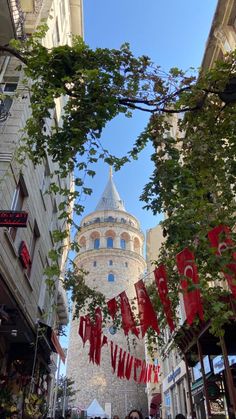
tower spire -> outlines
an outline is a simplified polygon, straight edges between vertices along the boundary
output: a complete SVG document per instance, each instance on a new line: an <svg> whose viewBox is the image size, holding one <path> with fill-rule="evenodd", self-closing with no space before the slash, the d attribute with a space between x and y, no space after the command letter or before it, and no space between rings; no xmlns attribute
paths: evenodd
<svg viewBox="0 0 236 419"><path fill-rule="evenodd" d="M109 179L112 179L113 175L112 165L111 167L110 165L109 170Z"/></svg>
<svg viewBox="0 0 236 419"><path fill-rule="evenodd" d="M122 200L121 199L114 183L113 178L112 166L110 166L109 169L109 178L107 184L100 200L99 201L97 206L95 210L97 211L102 210L115 210L126 211Z"/></svg>

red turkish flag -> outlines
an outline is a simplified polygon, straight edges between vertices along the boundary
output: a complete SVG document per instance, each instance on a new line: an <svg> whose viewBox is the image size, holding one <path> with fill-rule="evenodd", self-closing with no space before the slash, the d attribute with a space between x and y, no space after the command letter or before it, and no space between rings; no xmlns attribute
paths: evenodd
<svg viewBox="0 0 236 419"><path fill-rule="evenodd" d="M136 285L135 286L136 292L139 312L140 324L143 338L148 328L151 327L159 334L160 332L158 325L156 314L153 308L152 304L148 295L144 284L142 280L141 280L134 284Z"/></svg>
<svg viewBox="0 0 236 419"><path fill-rule="evenodd" d="M139 331L136 326L135 323L134 316L131 309L129 301L127 295L125 291L124 291L119 295L120 297L120 301L122 320L122 326L124 330L125 335L127 335L130 330L138 337L139 335Z"/></svg>
<svg viewBox="0 0 236 419"><path fill-rule="evenodd" d="M172 332L175 328L175 326L173 320L173 314L171 306L171 303L168 294L167 277L166 270L164 265L160 265L160 266L155 268L154 273L156 283L160 299L162 303L164 311L166 316L167 322Z"/></svg>
<svg viewBox="0 0 236 419"><path fill-rule="evenodd" d="M231 231L229 227L223 225L219 225L208 232L208 237L211 243L212 247L216 248L216 254L221 256L223 252L230 248L235 247L235 243L233 241L230 236ZM232 271L232 275L228 272L223 272L233 296L236 298L236 251L232 255L232 261L225 266L228 270Z"/></svg>
<svg viewBox="0 0 236 419"><path fill-rule="evenodd" d="M122 348L120 348L119 355L118 366L117 370L117 374L118 378L124 378L125 374L124 368L125 369L126 352L125 350L124 352Z"/></svg>
<svg viewBox="0 0 236 419"><path fill-rule="evenodd" d="M117 344L116 343L115 348L114 350L114 345L113 341L110 342L111 350L111 363L113 371L114 374L116 367L116 360L118 348Z"/></svg>
<svg viewBox="0 0 236 419"><path fill-rule="evenodd" d="M114 299L109 300L107 303L109 313L111 316L114 321L114 318L118 310L118 305L116 299L117 298L112 298Z"/></svg>
<svg viewBox="0 0 236 419"><path fill-rule="evenodd" d="M125 374L126 379L129 380L130 378L133 364L133 360L134 360L133 356L130 355L130 353L128 353L126 361Z"/></svg>
<svg viewBox="0 0 236 419"><path fill-rule="evenodd" d="M197 313L202 321L203 319L203 310L201 298L199 289L197 287L199 283L197 268L194 261L194 256L192 252L186 247L184 250L177 254L176 258L178 270L180 275L185 277L181 281L181 286L183 290L183 295L185 310L186 311L187 323L191 325ZM193 290L189 290L189 286L197 286Z"/></svg>

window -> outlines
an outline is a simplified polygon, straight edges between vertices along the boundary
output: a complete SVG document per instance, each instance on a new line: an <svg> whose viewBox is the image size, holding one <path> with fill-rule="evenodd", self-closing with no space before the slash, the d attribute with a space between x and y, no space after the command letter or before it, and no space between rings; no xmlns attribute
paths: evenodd
<svg viewBox="0 0 236 419"><path fill-rule="evenodd" d="M126 240L125 239L121 239L120 241L120 245L121 249L124 249L125 251L126 247Z"/></svg>
<svg viewBox="0 0 236 419"><path fill-rule="evenodd" d="M17 211L21 211L23 207L23 203L26 196L28 196L27 190L22 176L20 179L17 185L14 193L12 202L11 206L11 210ZM17 228L13 227L12 226L9 230L9 234L10 234L13 241L14 241L16 236L17 230Z"/></svg>
<svg viewBox="0 0 236 419"><path fill-rule="evenodd" d="M108 282L114 282L115 281L115 277L113 273L109 273L108 276Z"/></svg>
<svg viewBox="0 0 236 419"><path fill-rule="evenodd" d="M128 262L125 262L125 267L128 267Z"/></svg>
<svg viewBox="0 0 236 419"><path fill-rule="evenodd" d="M113 261L111 260L109 260L109 266L112 266L113 265Z"/></svg>
<svg viewBox="0 0 236 419"><path fill-rule="evenodd" d="M113 248L113 238L111 237L107 237L107 248Z"/></svg>
<svg viewBox="0 0 236 419"><path fill-rule="evenodd" d="M94 249L99 249L100 245L100 239L99 238L95 238L94 243Z"/></svg>
<svg viewBox="0 0 236 419"><path fill-rule="evenodd" d="M38 304L38 308L39 308L42 313L44 309L45 300L45 296L47 287L47 279L46 275L43 275L41 284L39 297ZM40 256L40 260L43 268L44 265L43 262L41 255ZM47 261L46 260L45 268L48 268L49 265Z"/></svg>
<svg viewBox="0 0 236 419"><path fill-rule="evenodd" d="M41 190L42 194L45 194L47 191L49 187L50 183L50 170L49 165L47 160L46 159L44 170L43 181L42 179Z"/></svg>
<svg viewBox="0 0 236 419"><path fill-rule="evenodd" d="M2 100L0 100L0 105L3 109L3 114L4 112L5 116L4 120L6 120L13 102L13 96L17 88L17 85L19 85L15 82L7 82L0 85L0 92L7 96Z"/></svg>
<svg viewBox="0 0 236 419"><path fill-rule="evenodd" d="M95 260L93 263L94 268L95 267L97 266L97 262Z"/></svg>

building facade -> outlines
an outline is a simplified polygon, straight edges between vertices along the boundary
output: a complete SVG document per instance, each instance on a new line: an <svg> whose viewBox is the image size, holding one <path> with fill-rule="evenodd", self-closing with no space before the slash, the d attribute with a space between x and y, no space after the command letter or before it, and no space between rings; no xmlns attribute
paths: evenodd
<svg viewBox="0 0 236 419"><path fill-rule="evenodd" d="M95 211L83 218L78 235L78 242L81 248L75 259L77 266L87 271L86 284L102 292L108 300L119 295L122 291L126 291L129 298L135 297L134 283L143 275L146 268L146 264L142 254L144 237L137 219L126 211L118 193L110 173L109 180ZM121 417L125 417L132 408L137 408L146 413L147 409L147 400L144 385L138 384L132 379L128 381L119 379L112 372L110 357L110 346L102 347L102 358L100 366L90 363L88 357L88 346L83 347L82 341L78 335L78 320L72 320L68 353L67 375L75 381L74 388L77 392L73 402L74 406L85 410L95 398L110 417L117 413ZM136 339L133 335L126 338L122 329L115 332L111 322L102 332L116 344L139 358L145 359L143 339Z"/></svg>
<svg viewBox="0 0 236 419"><path fill-rule="evenodd" d="M22 80L24 76L22 67L17 59L2 52L0 59L0 88L4 95L0 101L0 211L24 211L28 216L26 228L4 227L1 223L0 232L0 364L1 386L6 390L6 404L0 386L0 405L16 407L21 411L24 407L24 399L30 392L44 397L44 401L49 403L51 386L56 366L53 354L60 350L58 339L62 327L68 323L67 297L62 285L63 275L68 249L68 242L64 243L64 253L58 257L58 266L61 272L61 278L55 277L55 288L50 291L44 273L45 268L50 267L49 251L58 247L53 238L53 230L63 230L67 227L64 221L59 219L58 207L62 199L59 195L48 194L47 190L52 181L67 187L72 185L71 178L61 179L53 175L56 167L50 158L45 158L41 165L36 166L26 158L22 164L17 158L17 153L26 121L30 114L30 98L29 92ZM8 0L1 3L0 22L1 27L0 44L6 46L11 38L22 39L32 33L41 22L47 22L49 29L43 43L48 48L61 44L71 43L71 37L73 33L82 35L82 21L81 2L77 0L19 0ZM61 104L59 100L55 117L60 121Z"/></svg>

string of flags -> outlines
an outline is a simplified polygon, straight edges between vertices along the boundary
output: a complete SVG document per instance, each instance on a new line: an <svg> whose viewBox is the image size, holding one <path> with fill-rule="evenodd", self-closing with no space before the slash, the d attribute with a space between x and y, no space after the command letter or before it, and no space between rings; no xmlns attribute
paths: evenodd
<svg viewBox="0 0 236 419"><path fill-rule="evenodd" d="M135 286L139 316L139 328L137 325L125 290L118 295L107 302L108 311L113 321L119 309L121 311L122 325L125 335L130 332L139 337L143 338L150 326L158 335L160 332L157 317L144 283L142 279L133 285ZM180 278L180 283L183 293L183 298L186 315L186 321L190 326L197 315L203 321L204 315L202 300L200 290L198 286L199 282L198 271L195 262L194 254L187 248L186 248L176 255L176 263ZM154 378L154 382L158 382L158 367L136 358L131 355L110 341L111 355L111 363L113 371L120 378L130 379L132 368L134 380L140 383L149 382ZM108 340L106 336L102 334L102 317L101 308L95 309L95 322L91 321L88 315L80 317L79 334L85 344L88 339L90 343L89 358L90 362L100 365L101 357L101 350L104 345L108 345ZM168 293L168 279L165 266L163 264L155 268L154 275L158 293L163 307L168 326L172 332L175 330L173 311ZM231 248L235 245L231 237L231 231L229 227L224 225L219 225L208 232L208 237L212 248L214 248L216 256L221 256L224 250ZM228 283L229 288L236 299L236 286L235 282L236 274L236 252L232 252L232 259L221 269Z"/></svg>
<svg viewBox="0 0 236 419"><path fill-rule="evenodd" d="M132 377L138 384L151 382L158 383L159 377L160 366L152 364L135 357L112 341L113 340L108 341L108 338L103 334L101 329L102 317L101 309L97 307L95 315L95 322L91 321L88 315L80 317L80 323L78 332L83 342L83 347L88 340L90 342L89 351L89 361L98 365L100 365L101 359L101 352L104 345L110 346L110 357L113 374L116 374L118 378L130 380Z"/></svg>

